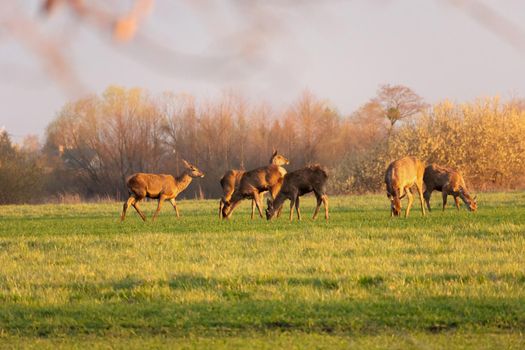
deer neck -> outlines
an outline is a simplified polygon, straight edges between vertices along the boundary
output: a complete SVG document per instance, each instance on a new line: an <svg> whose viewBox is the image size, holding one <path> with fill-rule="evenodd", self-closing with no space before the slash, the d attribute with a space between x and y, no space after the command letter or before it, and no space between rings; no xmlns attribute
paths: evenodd
<svg viewBox="0 0 525 350"><path fill-rule="evenodd" d="M459 196L462 200L467 206L470 206L470 200L467 198L468 194L466 195L465 196L466 190L462 187L460 187L459 194Z"/></svg>
<svg viewBox="0 0 525 350"><path fill-rule="evenodd" d="M177 188L179 191L180 192L187 188L190 183L191 183L192 179L192 177L185 172L184 171L181 175L176 178L176 184Z"/></svg>
<svg viewBox="0 0 525 350"><path fill-rule="evenodd" d="M274 201L273 202L274 209L276 212L282 207L284 202L286 199L286 197L280 192L279 192L276 197Z"/></svg>

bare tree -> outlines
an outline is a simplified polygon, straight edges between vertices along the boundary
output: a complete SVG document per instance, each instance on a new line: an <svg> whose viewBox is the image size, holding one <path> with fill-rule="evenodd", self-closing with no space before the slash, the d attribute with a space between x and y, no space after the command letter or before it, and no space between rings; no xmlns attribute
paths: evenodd
<svg viewBox="0 0 525 350"><path fill-rule="evenodd" d="M159 114L154 103L145 92L139 89L126 89L119 87L109 87L101 97L94 96L66 105L57 118L48 128L47 146L52 150L57 150L62 160L72 172L78 172L78 180L84 183L87 193L109 195L122 194L126 192L124 184L127 176L134 172L141 171L150 172L159 170L161 159L165 153L163 135L164 119Z"/></svg>
<svg viewBox="0 0 525 350"><path fill-rule="evenodd" d="M325 101L319 99L310 92L305 90L301 95L297 101L287 113L293 120L292 130L285 130L296 134L290 137L296 144L300 152L290 154L295 156L296 163L302 165L318 162L325 164L327 160L334 157L333 151L337 149L334 144L339 139L341 119L336 111ZM289 128L286 124L290 121L285 120L285 129Z"/></svg>
<svg viewBox="0 0 525 350"><path fill-rule="evenodd" d="M377 92L377 96L370 102L376 103L380 108L383 115L390 123L390 132L397 122L413 116L421 112L428 107L428 104L424 102L423 98L421 97L408 87L401 85L391 85L388 84L380 86Z"/></svg>

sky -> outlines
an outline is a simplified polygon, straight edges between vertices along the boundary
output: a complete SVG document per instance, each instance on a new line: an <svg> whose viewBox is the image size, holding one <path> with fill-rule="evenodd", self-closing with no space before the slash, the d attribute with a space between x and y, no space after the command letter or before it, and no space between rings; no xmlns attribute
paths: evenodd
<svg viewBox="0 0 525 350"><path fill-rule="evenodd" d="M408 86L431 104L447 99L459 102L470 101L478 97L499 95L503 98L525 97L525 1L511 0L272 0L156 0L150 14L141 25L134 40L129 43L115 43L108 33L78 19L64 8L59 8L47 18L38 12L39 0L21 1L20 10L47 37L61 40L61 48L81 87L64 85L45 69L41 58L20 39L1 27L0 14L0 124L19 142L27 133L44 137L46 127L55 117L65 103L88 93L100 94L110 85L145 88L154 94L166 91L191 94L202 100L217 98L226 91L232 91L254 102L265 101L278 110L294 102L305 89L328 102L346 116L374 96L380 84L402 84ZM116 1L118 10L126 10L133 1Z"/></svg>

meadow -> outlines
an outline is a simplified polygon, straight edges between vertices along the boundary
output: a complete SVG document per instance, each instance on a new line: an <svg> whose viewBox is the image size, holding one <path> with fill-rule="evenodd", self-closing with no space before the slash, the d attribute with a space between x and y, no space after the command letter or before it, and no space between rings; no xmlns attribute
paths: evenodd
<svg viewBox="0 0 525 350"><path fill-rule="evenodd" d="M180 219L176 219L171 205L165 205L157 221L143 223L131 208L125 222L118 223L122 203L0 206L0 347L5 348L230 348L297 348L480 349L525 348L525 192L479 193L479 212L456 211L449 203L448 211L440 212L440 195L433 195L433 212L423 218L416 200L410 218L390 218L387 195L330 197L330 221L311 220L315 199L307 196L301 201L303 221L289 223L287 202L280 218L271 222L249 219L250 204L246 200L229 221L218 220L218 200L179 200ZM143 203L142 207L150 218L156 203Z"/></svg>

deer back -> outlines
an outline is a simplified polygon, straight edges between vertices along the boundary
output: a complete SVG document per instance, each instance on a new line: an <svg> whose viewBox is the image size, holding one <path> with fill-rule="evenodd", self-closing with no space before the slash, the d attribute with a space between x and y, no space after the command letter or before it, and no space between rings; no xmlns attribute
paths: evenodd
<svg viewBox="0 0 525 350"><path fill-rule="evenodd" d="M458 192L460 188L466 189L465 183L462 175L457 171L453 169L445 167L435 164L431 164L425 168L424 178L425 186L429 189L436 189L442 191L444 186L445 187L454 192Z"/></svg>
<svg viewBox="0 0 525 350"><path fill-rule="evenodd" d="M251 188L255 188L259 191L265 191L276 185L282 177L281 171L279 166L272 164L270 165L252 170L245 173L242 177L239 187L240 191L243 192L250 191Z"/></svg>
<svg viewBox="0 0 525 350"><path fill-rule="evenodd" d="M233 169L226 171L226 172L223 176L220 181L221 186L224 190L227 186L228 187L234 188L238 186L242 177L245 172L246 171L240 170Z"/></svg>
<svg viewBox="0 0 525 350"><path fill-rule="evenodd" d="M328 176L325 170L317 165L309 166L289 173L285 175L281 191L281 192L286 193L296 192L300 195L316 190L316 191L324 193Z"/></svg>
<svg viewBox="0 0 525 350"><path fill-rule="evenodd" d="M141 197L157 198L161 194L171 194L175 187L175 180L172 175L160 174L137 173L130 176L127 180L127 186L129 191Z"/></svg>
<svg viewBox="0 0 525 350"><path fill-rule="evenodd" d="M387 169L385 176L385 181L388 193L392 195L398 191L402 192L404 188L413 186L417 182L422 182L423 180L425 169L424 163L414 157L405 157L391 163Z"/></svg>

